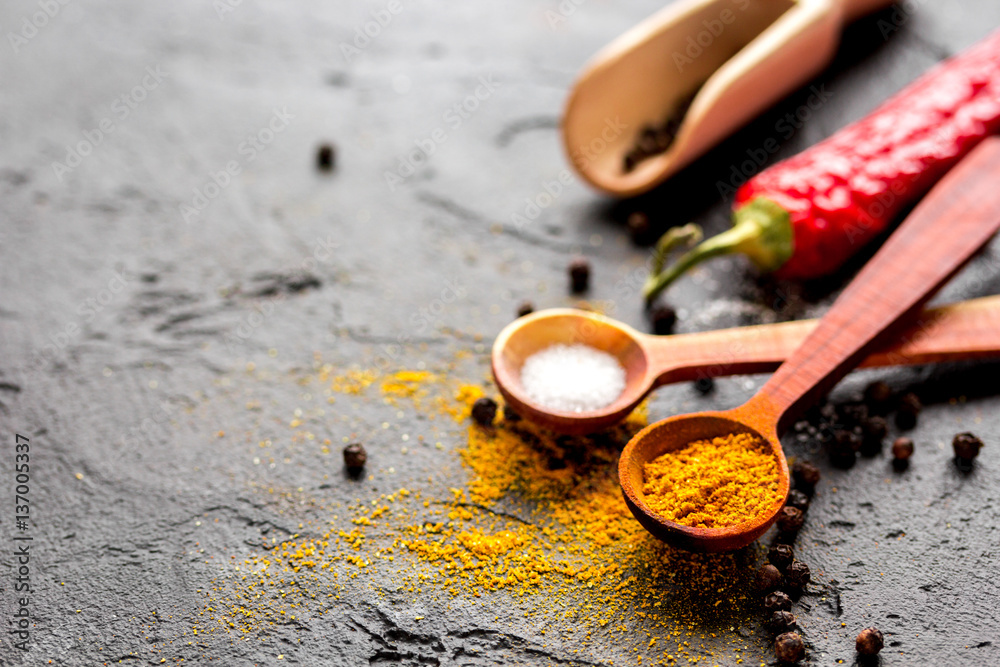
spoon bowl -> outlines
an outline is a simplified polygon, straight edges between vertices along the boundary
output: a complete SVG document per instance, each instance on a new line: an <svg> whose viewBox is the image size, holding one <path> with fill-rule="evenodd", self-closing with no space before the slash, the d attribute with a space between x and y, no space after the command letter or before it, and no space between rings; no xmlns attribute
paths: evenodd
<svg viewBox="0 0 1000 667"><path fill-rule="evenodd" d="M522 317L504 329L497 338L493 346L492 365L496 383L507 404L522 416L560 432L570 434L589 433L607 428L624 419L638 404L651 388L649 359L643 336L626 325L598 314L572 309L550 309ZM626 371L626 384L622 394L610 405L599 410L583 412L563 412L544 407L531 400L521 383L520 370L528 357L550 346L558 344L584 344L612 355Z"/></svg>
<svg viewBox="0 0 1000 667"><path fill-rule="evenodd" d="M818 73L835 54L843 24L889 4L891 0L677 0L610 43L584 68L570 92L561 123L564 148L577 172L596 188L618 196L632 196L650 189L690 163L728 135ZM645 127L657 125L672 116L677 128L666 150L641 161L630 171L623 170L623 160Z"/></svg>
<svg viewBox="0 0 1000 667"><path fill-rule="evenodd" d="M775 520L783 505L789 489L789 475L787 462L773 427L763 422L758 429L751 425L753 414L741 409L721 412L704 412L667 418L648 426L633 437L622 453L619 474L624 497L629 508L643 526L656 537L675 546L693 551L710 552L730 551L746 546L761 536ZM686 526L663 518L647 505L643 491L645 464L670 451L677 450L695 441L743 433L747 433L768 444L778 465L779 477L778 500L762 514L735 525L718 528L703 528Z"/></svg>

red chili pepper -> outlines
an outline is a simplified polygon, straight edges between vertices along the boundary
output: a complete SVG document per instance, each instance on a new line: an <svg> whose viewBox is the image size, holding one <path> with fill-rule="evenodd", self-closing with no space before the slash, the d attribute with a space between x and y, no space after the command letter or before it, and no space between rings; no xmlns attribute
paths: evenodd
<svg viewBox="0 0 1000 667"><path fill-rule="evenodd" d="M650 277L644 290L648 302L692 266L710 257L731 253L745 253L762 270L790 280L821 277L836 270L861 247L885 230L898 213L930 188L940 177L985 137L1000 130L1000 31L995 32L968 50L937 65L863 119L848 126L813 147L754 176L737 191L734 204L734 228L701 243L666 270Z"/></svg>

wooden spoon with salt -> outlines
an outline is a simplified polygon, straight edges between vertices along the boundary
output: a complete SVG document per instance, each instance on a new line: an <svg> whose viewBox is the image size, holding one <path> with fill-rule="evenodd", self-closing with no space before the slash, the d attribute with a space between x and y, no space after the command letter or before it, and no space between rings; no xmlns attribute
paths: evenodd
<svg viewBox="0 0 1000 667"><path fill-rule="evenodd" d="M509 408L540 425L560 433L579 435L608 429L627 417L649 393L659 386L698 379L775 371L818 325L814 319L665 336L642 334L622 322L591 312L564 308L541 311L517 319L500 332L492 348L492 365L495 381ZM881 367L1000 357L1000 296L990 296L926 310L899 337L876 349L864 361L860 367ZM558 411L535 402L525 389L519 373L528 357L555 344L583 344L614 356L626 372L626 388L612 403L600 409L578 412Z"/></svg>

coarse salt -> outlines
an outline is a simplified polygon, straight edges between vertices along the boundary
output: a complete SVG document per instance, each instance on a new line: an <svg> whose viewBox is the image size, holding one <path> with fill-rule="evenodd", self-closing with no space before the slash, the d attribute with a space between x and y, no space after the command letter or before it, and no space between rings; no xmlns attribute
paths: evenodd
<svg viewBox="0 0 1000 667"><path fill-rule="evenodd" d="M528 357L521 368L521 383L529 399L540 406L556 411L581 413L598 410L612 404L624 392L626 381L626 371L613 355L583 344L555 344Z"/></svg>

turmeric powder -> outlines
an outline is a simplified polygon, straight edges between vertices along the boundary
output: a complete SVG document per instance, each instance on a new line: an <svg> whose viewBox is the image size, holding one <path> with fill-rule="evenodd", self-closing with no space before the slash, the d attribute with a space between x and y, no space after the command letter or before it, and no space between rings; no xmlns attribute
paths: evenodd
<svg viewBox="0 0 1000 667"><path fill-rule="evenodd" d="M768 446L757 437L744 433L693 442L682 448L665 453L644 466L644 492L647 505L664 518L686 526L704 528L718 528L740 524L759 515L779 499L779 479L777 463Z"/></svg>
<svg viewBox="0 0 1000 667"><path fill-rule="evenodd" d="M495 612L498 631L526 634L543 627L541 647L589 664L658 663L735 664L770 648L760 638L733 631L746 625L757 603L750 591L760 552L750 549L728 554L694 554L659 543L634 519L624 503L614 470L622 445L647 422L642 407L615 430L592 437L566 438L505 415L489 429L470 422L471 405L486 393L480 384L468 384L469 374L449 368L335 374L331 365L319 363L312 374L293 373L282 379L306 388L312 401L328 403L336 392L340 413L363 403L384 413L383 431L393 419L418 436L405 441L446 470L449 462L462 463L426 479L398 476L407 487L390 492L383 486L397 472L369 464L369 472L384 488L345 503L303 488L283 488L266 473L254 486L294 533L271 530L221 563L206 553L205 566L220 566L190 635L219 631L244 639L320 622L320 617L365 602L429 616L455 613L463 605L475 605L483 619ZM280 435L253 432L247 456L304 458L317 448L327 457L330 447L308 438L310 425L329 423L318 406L296 409L286 448L277 453ZM371 449L388 454L385 438ZM553 634L559 643L544 646Z"/></svg>

